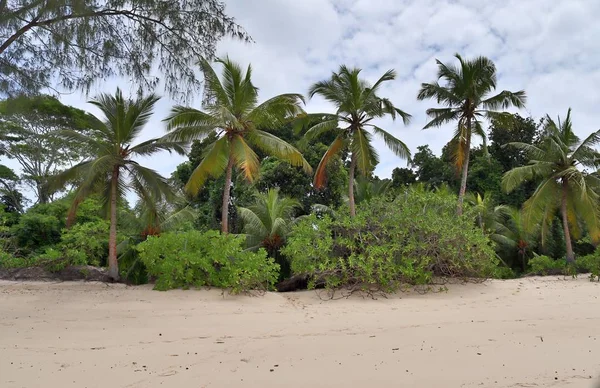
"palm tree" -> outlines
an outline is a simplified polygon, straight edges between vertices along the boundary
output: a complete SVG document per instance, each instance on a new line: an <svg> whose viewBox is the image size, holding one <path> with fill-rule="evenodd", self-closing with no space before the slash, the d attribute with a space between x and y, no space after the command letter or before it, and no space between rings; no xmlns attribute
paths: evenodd
<svg viewBox="0 0 600 388"><path fill-rule="evenodd" d="M303 113L301 106L304 98L298 94L281 94L258 105L258 90L251 82L252 71L250 65L244 74L239 65L227 58L217 60L223 67L222 82L218 77L215 71L207 61L202 59L200 64L205 80L205 92L208 98L203 111L187 107L175 106L167 120L171 139L189 141L195 139L202 139L215 132L218 138L210 147L200 164L193 172L186 186L186 191L195 195L209 177L217 177L225 173L225 183L222 204L222 233L228 233L228 212L233 166L241 170L248 181L253 181L259 173L259 159L253 148L260 149L268 154L284 160L296 166L302 166L309 174L313 171L302 155L296 148L267 131L276 129L282 126L286 120Z"/></svg>
<svg viewBox="0 0 600 388"><path fill-rule="evenodd" d="M384 83L395 79L396 75L395 70L389 70L372 85L359 77L361 70L356 68L351 69L342 65L337 73L333 73L330 79L315 83L309 90L309 97L320 95L336 107L336 112L332 114L320 114L311 116L321 118L320 122L309 129L305 135L310 139L314 138L326 132L332 131L337 136L323 156L315 173L314 184L315 188L321 188L325 183L327 164L344 149L349 149L351 154L349 172L348 195L351 216L355 216L354 179L356 167L365 176L372 171L379 161L377 152L372 145L372 135L366 130L369 128L384 140L385 144L398 156L406 159L410 158L410 151L404 143L383 129L373 124L371 120L389 115L394 119L399 115L407 125L411 116L393 105L389 99L380 97L376 94Z"/></svg>
<svg viewBox="0 0 600 388"><path fill-rule="evenodd" d="M150 156L165 150L185 154L184 143L163 138L155 138L132 145L152 115L153 107L160 98L153 94L133 100L124 98L121 90L118 88L115 95L102 94L91 101L105 116L105 120L92 129L89 135L67 130L60 131L60 135L69 141L77 141L88 145L93 156L58 175L52 184L57 187L62 187L69 182L78 182L73 202L68 214L68 226L73 222L79 204L88 196L95 193L100 193L110 215L109 254L108 261L110 277L118 281L119 273L117 255L117 204L122 200L129 189L133 190L135 194L151 208L156 200L168 199L172 197L171 187L166 179L153 170L141 165L132 158L139 156Z"/></svg>
<svg viewBox="0 0 600 388"><path fill-rule="evenodd" d="M523 212L519 209L512 208L505 205L502 209L502 213L499 226L492 238L500 247L504 247L515 250L521 262L522 270L525 271L527 266L527 256L532 250L535 244L534 235L535 231L526 227L524 220Z"/></svg>
<svg viewBox="0 0 600 388"><path fill-rule="evenodd" d="M419 101L433 98L445 108L430 108L426 112L431 119L424 128L438 127L453 121L457 121L457 127L452 141L455 145L454 155L456 167L462 170L461 182L458 201L457 214L462 215L464 197L466 190L471 142L473 135L481 137L485 142L486 136L481 123L481 118L490 118L498 114L498 109L506 109L512 106L519 108L523 108L526 100L525 91L512 92L505 90L494 96L488 95L496 89L496 69L494 63L486 57L477 57L471 60L465 60L458 54L454 55L459 61L459 66L447 65L438 60L438 80L431 83L423 83L417 97ZM445 85L438 84L440 79L444 79Z"/></svg>
<svg viewBox="0 0 600 388"><path fill-rule="evenodd" d="M268 193L259 193L255 194L255 202L252 206L238 208L244 225L243 231L246 235L248 248L251 249L265 248L270 256L275 258L282 268L282 275L286 276L289 275L289 266L286 261L281 258L279 254L279 249L283 246L295 220L294 213L296 210L301 208L301 203L297 200L279 195L279 189L269 189Z"/></svg>
<svg viewBox="0 0 600 388"><path fill-rule="evenodd" d="M503 189L509 193L524 182L537 179L541 181L534 193L524 204L525 223L528 227L547 223L559 209L562 220L566 246L566 260L571 263L575 261L570 234L580 235L579 220L587 226L588 232L594 241L600 240L600 214L598 189L600 189L600 179L597 175L588 173L586 168L597 168L600 155L593 147L600 142L600 130L593 133L581 142L572 130L571 110L569 109L565 120L556 122L547 115L539 144L535 145L517 142L508 144L524 151L529 155L530 161L528 165L514 168L505 174L502 181Z"/></svg>
<svg viewBox="0 0 600 388"><path fill-rule="evenodd" d="M392 181L388 179L382 180L371 180L365 177L361 177L355 181L355 200L357 204L370 201L374 198L379 197L386 195L389 191L391 187Z"/></svg>
<svg viewBox="0 0 600 388"><path fill-rule="evenodd" d="M506 206L502 205L494 205L492 194L486 193L483 197L478 193L471 193L466 195L465 199L474 209L476 216L476 222L483 232L492 236L496 233L501 226L502 226L500 222L506 213Z"/></svg>

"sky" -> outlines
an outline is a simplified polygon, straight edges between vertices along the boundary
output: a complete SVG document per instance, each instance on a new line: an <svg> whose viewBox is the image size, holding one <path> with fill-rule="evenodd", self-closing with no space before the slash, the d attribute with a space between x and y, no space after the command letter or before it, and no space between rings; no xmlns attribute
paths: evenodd
<svg viewBox="0 0 600 388"><path fill-rule="evenodd" d="M413 115L412 123L406 127L400 120L381 119L378 124L406 143L414 154L418 145L428 144L437 155L452 136L454 126L423 130L426 120L425 109L436 106L435 101L417 101L416 96L422 82L434 82L436 74L436 59L446 63L454 61L453 54L460 53L463 57L486 56L495 62L498 72L498 90L525 90L528 97L527 107L520 114L538 119L546 114L564 116L571 106L575 131L582 138L600 127L600 87L600 60L600 1L583 0L389 0L227 0L226 12L240 23L253 38L254 43L244 43L227 39L218 44L218 56L226 55L243 65L252 64L254 84L259 87L261 100L283 93L294 92L305 94L312 83L325 79L342 64L363 69L362 76L372 83L388 69L394 68L399 76L381 89L381 95L390 99L396 106ZM407 162L393 155L378 139L375 145L380 155L380 163L376 170L378 177L389 177L395 167L405 167ZM161 121L175 103L166 96L160 102L144 134L145 139L164 134L164 125ZM165 153L142 162L168 176L185 158ZM96 113L79 92L61 97L63 102ZM316 98L307 103L307 112L332 112L332 106ZM113 93L118 82L106 82L94 91ZM199 97L192 105L199 107Z"/></svg>

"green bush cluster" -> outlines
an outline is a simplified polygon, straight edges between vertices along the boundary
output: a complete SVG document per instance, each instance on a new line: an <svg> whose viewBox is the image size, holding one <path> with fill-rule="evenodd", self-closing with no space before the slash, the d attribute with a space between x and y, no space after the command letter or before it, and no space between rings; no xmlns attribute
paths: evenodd
<svg viewBox="0 0 600 388"><path fill-rule="evenodd" d="M223 235L216 231L201 232L197 231L191 231L180 233L166 233L156 237L152 236L137 246L141 260L147 268L148 274L156 279L155 289L164 290L179 288L210 286L230 289L233 294L248 290L267 290L272 288L278 276L279 266L261 249L256 252L244 250L243 245L245 241L244 236L228 235Z"/></svg>
<svg viewBox="0 0 600 388"><path fill-rule="evenodd" d="M376 289L386 292L397 290L402 284L428 284L436 277L483 278L493 276L498 264L492 244L481 230L473 225L471 214L456 217L455 196L416 190L408 190L393 201L382 199L372 200L368 206L362 207L355 218L340 216L335 219L313 215L298 223L282 252L290 261L293 274L309 274L309 288L321 283L327 288L351 287L355 289Z"/></svg>
<svg viewBox="0 0 600 388"><path fill-rule="evenodd" d="M530 260L531 269L531 273L537 275L572 275L574 276L579 273L590 273L590 280L596 280L600 281L600 248L593 253L577 258L577 259L574 265L568 265L566 261L562 259L556 259L546 256L537 256Z"/></svg>

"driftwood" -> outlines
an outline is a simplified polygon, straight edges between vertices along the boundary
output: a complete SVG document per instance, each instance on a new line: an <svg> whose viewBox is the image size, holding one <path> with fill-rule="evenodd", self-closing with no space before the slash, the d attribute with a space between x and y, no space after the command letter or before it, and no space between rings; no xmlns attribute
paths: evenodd
<svg viewBox="0 0 600 388"><path fill-rule="evenodd" d="M79 280L89 281L112 282L112 280L105 269L92 266L68 266L61 270L54 272L42 267L32 267L8 269L0 269L0 280L25 281L81 281Z"/></svg>

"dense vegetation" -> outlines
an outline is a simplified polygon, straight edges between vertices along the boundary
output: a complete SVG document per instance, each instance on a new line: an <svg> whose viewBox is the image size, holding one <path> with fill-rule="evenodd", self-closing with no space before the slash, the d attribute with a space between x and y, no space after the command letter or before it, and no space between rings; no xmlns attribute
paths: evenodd
<svg viewBox="0 0 600 388"><path fill-rule="evenodd" d="M429 285L448 278L474 279L539 274L591 272L593 280L600 272L600 252L594 247L600 238L600 179L598 172L600 130L580 141L571 120L571 112L555 121L549 116L538 119L504 112L508 107L524 107L525 91L493 93L496 88L496 67L487 57L467 60L457 55L457 65L438 63L438 81L423 84L417 98L435 100L443 107L428 109L426 128L452 123L455 131L438 157L425 144L412 153L402 141L377 124L376 119L387 116L408 122L411 116L383 95L379 85L395 80L393 69L371 84L361 77L361 71L343 66L327 80L316 83L308 90L308 98L318 94L333 104L333 112L304 112L304 95L293 92L261 100L250 67L244 70L229 58L215 62L201 61L206 99L200 109L177 105L166 119L164 135L137 143L159 97L152 94L128 99L119 89L113 96L103 94L90 101L103 112L100 118L64 105L52 97L23 95L0 102L0 154L21 164L20 172L0 164L0 269L39 265L53 272L70 265L108 266L111 278L134 283L155 282L157 288L216 286L238 292L250 289L268 290L284 279L303 277L310 287L390 292L407 285ZM176 152L189 157L167 178L140 164L136 159L163 151ZM375 134L398 156L409 160L409 168L395 168L390 179L373 174L380 158L372 142ZM27 202L23 190L27 185L34 190L35 203ZM126 199L129 191L139 201L132 206ZM473 135L484 141L474 147Z"/></svg>

